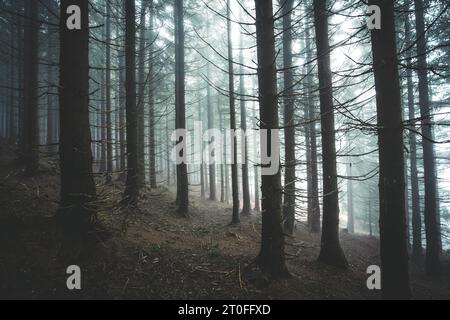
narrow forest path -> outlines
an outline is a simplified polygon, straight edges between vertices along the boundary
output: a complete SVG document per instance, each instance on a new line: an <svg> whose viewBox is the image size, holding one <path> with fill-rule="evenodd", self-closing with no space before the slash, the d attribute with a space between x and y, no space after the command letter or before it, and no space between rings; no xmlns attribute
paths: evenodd
<svg viewBox="0 0 450 320"><path fill-rule="evenodd" d="M378 244L376 239L365 236L342 233L342 244L351 266L348 271L327 267L316 262L320 241L319 236L310 234L301 224L296 230L295 236L287 239L288 266L294 277L280 282L271 282L253 266L252 260L258 253L261 229L259 214L254 212L251 217L243 217L241 225L231 225L231 208L224 204L203 200L195 196L191 197L190 218L179 218L175 213L174 191L162 187L156 190L144 190L138 210L123 210L117 206L123 187L118 182L105 186L100 176L97 180L100 201L98 216L104 231L99 237L99 242L79 264L82 270L82 291L70 292L65 287L66 276L65 267L57 260L58 244L54 216L57 207L59 179L55 165L47 165L36 177L24 177L20 167L12 165L13 156L10 147L2 146L0 167L0 298L71 298L154 299L376 299L381 298L380 293L366 289L366 269L369 265L378 264ZM450 298L450 280L448 269L444 280L431 281L424 278L418 270L413 270L413 287L416 298Z"/></svg>

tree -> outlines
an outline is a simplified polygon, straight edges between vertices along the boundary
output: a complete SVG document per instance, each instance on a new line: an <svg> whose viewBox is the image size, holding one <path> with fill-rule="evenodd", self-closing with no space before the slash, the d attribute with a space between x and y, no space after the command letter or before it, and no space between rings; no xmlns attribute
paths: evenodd
<svg viewBox="0 0 450 320"><path fill-rule="evenodd" d="M292 20L293 0L281 0L280 3L282 7L283 23L283 57L284 89L283 93L284 99L284 114L285 136L285 156L284 199L283 211L284 229L287 233L292 234L294 230L295 218L295 180L296 182L295 165L296 161L295 156L295 152L294 99L293 66L292 43Z"/></svg>
<svg viewBox="0 0 450 320"><path fill-rule="evenodd" d="M175 69L176 85L176 129L186 130L185 78L185 45L184 22L184 11L183 0L175 0L175 11L174 9L176 29L175 30L175 55L176 65ZM188 196L188 181L187 166L185 162L177 164L177 196L178 212L185 217L188 213L188 207L189 203ZM186 152L187 141L181 137L177 142L177 144L182 144L183 147L181 152Z"/></svg>
<svg viewBox="0 0 450 320"><path fill-rule="evenodd" d="M270 136L279 126L277 90L276 62L275 46L273 4L271 0L255 0L256 14L257 53L258 61L258 74L261 129L267 129L269 137L265 146L261 145L261 149L266 149L270 155L272 149ZM285 264L284 241L284 235L282 225L282 199L281 176L280 168L279 167L275 175L264 175L262 172L262 225L261 248L259 255L256 261L261 269L276 278L286 277L289 273Z"/></svg>
<svg viewBox="0 0 450 320"><path fill-rule="evenodd" d="M354 199L353 188L352 168L352 164L350 161L347 166L347 176L348 174L347 181L347 212L348 214L347 229L349 233L354 233L354 223L355 225L354 216L354 210L353 197ZM349 159L351 162L351 157Z"/></svg>
<svg viewBox="0 0 450 320"><path fill-rule="evenodd" d="M433 140L431 108L429 98L429 88L427 64L427 49L425 25L423 0L415 0L416 32L417 54L419 85L419 99L421 118L422 141L424 174L425 182L425 208L424 208L426 240L426 262L425 260L426 273L430 276L436 276L440 274L440 237L437 207L437 195L436 166L434 156L434 149Z"/></svg>
<svg viewBox="0 0 450 320"><path fill-rule="evenodd" d="M309 170L310 174L309 178L308 201L308 226L310 231L314 233L320 233L320 215L319 192L318 163L317 146L317 140L316 123L317 115L316 108L313 97L312 72L312 67L307 67L306 86L306 98L308 113L307 111L309 124L306 129L309 131L309 147L310 157ZM310 32L307 22L305 30L305 42L306 58L308 62L312 62L312 54ZM306 11L309 8L305 7Z"/></svg>
<svg viewBox="0 0 450 320"><path fill-rule="evenodd" d="M24 104L23 143L23 158L25 166L25 173L31 175L37 171L39 164L39 152L38 148L39 140L38 109L38 43L39 21L39 14L38 9L39 3L35 1L25 1L25 15L24 48L25 52L24 73ZM12 122L10 125L13 126Z"/></svg>
<svg viewBox="0 0 450 320"><path fill-rule="evenodd" d="M126 105L126 138L127 144L127 172L126 187L124 195L124 204L128 204L133 205L137 203L140 188L139 175L140 175L138 161L138 133L137 124L138 112L136 102L136 28L135 23L136 9L134 0L125 0L125 19L126 23L125 46L125 63L126 73L125 77Z"/></svg>
<svg viewBox="0 0 450 320"><path fill-rule="evenodd" d="M243 149L242 180L242 186L243 208L241 214L244 215L250 215L251 211L250 196L249 182L248 149L248 140L246 135L243 136L241 142L243 145ZM245 88L244 65L243 35L241 32L240 37L240 53L239 57L240 71L240 81L239 79L240 87L239 91L241 96L240 100L241 128L245 134L247 132L247 117L245 95Z"/></svg>
<svg viewBox="0 0 450 320"><path fill-rule="evenodd" d="M111 5L107 0L106 7L106 76L105 74L106 80L105 88L106 100L106 160L107 182L110 182L113 169L113 160L112 121L111 91Z"/></svg>
<svg viewBox="0 0 450 320"><path fill-rule="evenodd" d="M63 249L70 250L82 249L83 243L92 226L91 222L94 214L91 203L95 200L96 192L92 171L91 136L89 118L89 41L88 0L77 1L81 11L81 30L69 30L66 26L66 20L68 19L67 8L74 3L69 0L62 0L60 16L60 82L59 87L60 109L60 158L61 180L60 203L58 218L67 241Z"/></svg>
<svg viewBox="0 0 450 320"><path fill-rule="evenodd" d="M378 5L381 9L381 22L382 26L381 30L374 29L371 34L372 42L373 65L377 103L377 111L379 155L380 233L380 246L383 296L388 299L402 299L410 297L407 244L406 233L405 192L402 112L396 43L394 15L394 2L389 0L371 0L368 5Z"/></svg>
<svg viewBox="0 0 450 320"><path fill-rule="evenodd" d="M138 135L138 152L139 180L141 186L145 185L145 119L144 115L145 105L145 99L146 85L147 83L145 75L145 65L146 33L146 14L147 0L141 1L141 7L139 24L139 40L138 63L138 100L137 107L138 121L137 125Z"/></svg>
<svg viewBox="0 0 450 320"><path fill-rule="evenodd" d="M323 173L323 215L322 228L321 249L319 260L324 263L340 267L346 268L348 265L339 241L339 207L337 177L336 152L335 141L335 125L333 99L332 77L331 73L330 50L328 35L328 7L327 0L318 0L314 2L314 13L316 36L317 55L320 92L320 101L322 136L322 151Z"/></svg>
<svg viewBox="0 0 450 320"><path fill-rule="evenodd" d="M420 210L420 203L419 184L417 162L417 141L415 132L411 131L410 130L409 135L410 157L409 155L410 165L410 178L412 198L412 234L413 238L412 249L412 256L415 262L421 261L422 253L422 222ZM407 99L409 118L410 121L414 121L415 117L415 107L413 81L412 62L410 49L406 53L406 58L407 68L406 72L407 82ZM408 12L405 21L405 41L407 47L411 46L410 27L409 13Z"/></svg>
<svg viewBox="0 0 450 320"><path fill-rule="evenodd" d="M232 223L240 223L240 215L239 211L240 207L239 198L238 181L237 158L237 138L235 134L236 130L236 122L235 99L234 86L233 53L231 34L231 14L230 0L227 0L227 25L228 47L228 64L229 86L229 96L230 118L231 139L232 157L231 171L232 181L232 196L233 204Z"/></svg>
<svg viewBox="0 0 450 320"><path fill-rule="evenodd" d="M157 188L156 177L156 154L155 119L155 105L154 101L155 89L154 66L154 58L153 53L155 40L153 34L154 22L153 24L154 17L153 4L153 0L149 0L150 21L149 26L149 40L150 44L149 49L150 53L149 62L149 77L150 81L149 88L149 150L150 183L150 188Z"/></svg>

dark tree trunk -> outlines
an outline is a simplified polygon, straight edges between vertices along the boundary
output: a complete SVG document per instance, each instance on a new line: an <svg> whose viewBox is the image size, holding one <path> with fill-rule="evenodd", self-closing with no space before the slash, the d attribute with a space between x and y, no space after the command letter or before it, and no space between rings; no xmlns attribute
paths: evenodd
<svg viewBox="0 0 450 320"><path fill-rule="evenodd" d="M420 201L419 186L417 162L417 140L414 132L410 131L409 133L410 155L410 173L412 204L412 235L413 239L412 248L412 256L415 262L419 262L422 258L422 222L420 208ZM409 121L415 121L416 117L415 112L413 77L411 53L408 49L406 58L407 64L407 93L408 101ZM407 14L407 18L405 22L405 40L407 48L411 45L410 30L410 25L409 14ZM412 125L411 129L415 129L415 125Z"/></svg>
<svg viewBox="0 0 450 320"><path fill-rule="evenodd" d="M176 69L175 73L176 77L176 129L181 129L186 130L185 81L185 45L184 22L184 9L183 0L175 0L175 20L176 28L175 37L176 51ZM178 213L184 216L187 216L189 203L188 196L188 184L187 163L182 163L177 165L177 193ZM183 152L186 152L187 143L185 139L184 140L180 139L177 144L183 144Z"/></svg>
<svg viewBox="0 0 450 320"><path fill-rule="evenodd" d="M101 85L100 94L100 104L99 125L100 137L101 141L100 148L100 172L105 174L107 170L107 143L106 120L106 74L107 70L100 70L101 76L100 87ZM102 51L101 62L102 67L106 66L105 65L105 57ZM106 35L103 35L104 40ZM106 48L106 45L103 47Z"/></svg>
<svg viewBox="0 0 450 320"><path fill-rule="evenodd" d="M427 63L427 48L425 28L424 9L423 0L415 0L416 32L419 85L419 100L421 117L422 141L424 170L425 188L425 202L424 215L426 239L426 260L425 264L426 272L429 276L439 276L441 271L440 258L440 238L437 208L437 194L436 167L434 155L431 108L429 98L429 89Z"/></svg>
<svg viewBox="0 0 450 320"><path fill-rule="evenodd" d="M255 205L254 209L256 212L260 212L261 208L260 203L260 186L259 179L258 160L255 151L254 168L254 178L255 198ZM256 124L256 118L257 120L256 113L256 108L253 108L253 118L255 121L255 131L257 127ZM256 135L254 137L254 141L253 141L255 148L257 144Z"/></svg>
<svg viewBox="0 0 450 320"><path fill-rule="evenodd" d="M111 177L113 170L113 154L112 121L111 93L111 4L107 1L106 8L106 76L105 92L106 96L106 162L107 182L111 182Z"/></svg>
<svg viewBox="0 0 450 320"><path fill-rule="evenodd" d="M38 151L39 139L38 108L38 47L39 17L38 9L39 3L36 1L26 1L25 6L25 22L24 45L25 54L24 69L24 109L23 140L24 152L23 156L26 174L33 174L37 171L39 164L39 149ZM14 124L10 123L11 127Z"/></svg>
<svg viewBox="0 0 450 320"><path fill-rule="evenodd" d="M157 188L156 177L156 154L155 119L155 107L154 102L155 88L154 63L154 57L153 55L154 45L153 26L154 28L153 17L154 13L153 8L153 0L150 0L149 3L150 19L149 28L149 49L150 53L149 62L149 160L150 188Z"/></svg>
<svg viewBox="0 0 450 320"><path fill-rule="evenodd" d="M233 209L232 218L232 223L240 223L240 204L239 199L238 178L237 155L237 138L235 134L236 128L235 96L234 89L234 81L233 58L233 54L231 34L231 14L230 0L227 0L227 24L228 46L228 62L229 84L229 95L230 117L230 128L232 132L230 139L231 148L232 152L232 161L231 168Z"/></svg>
<svg viewBox="0 0 450 320"><path fill-rule="evenodd" d="M209 182L210 192L209 199L215 201L217 200L216 181L216 164L209 164ZM209 130L214 129L214 116L211 95L211 89L209 83L207 86L207 124ZM211 80L210 69L210 64L208 61L207 68L207 78ZM209 21L208 23L208 37L209 35ZM211 144L213 141L208 142ZM210 155L213 157L215 154Z"/></svg>
<svg viewBox="0 0 450 320"><path fill-rule="evenodd" d="M339 237L339 207L337 177L336 152L335 143L335 125L333 99L333 94L330 55L330 49L328 35L328 0L318 0L314 2L314 10L318 64L320 95L321 121L322 129L322 154L323 176L323 213L322 230L321 249L319 260L324 263L340 267L346 268L348 265L340 244Z"/></svg>
<svg viewBox="0 0 450 320"><path fill-rule="evenodd" d="M353 195L352 164L351 162L350 162L347 166L347 214L348 212L347 221L347 229L349 233L354 233L354 212ZM349 160L351 161L351 157Z"/></svg>
<svg viewBox="0 0 450 320"><path fill-rule="evenodd" d="M249 215L251 212L250 194L249 183L248 148L248 142L247 135L245 134L241 141L244 147L243 152L242 177L242 185L243 207L241 214L245 215ZM243 35L241 32L240 37L240 55L239 59L240 65L240 89L239 89L241 97L240 98L241 128L244 133L247 133L247 117L245 95L245 83L244 70L243 66L245 62L244 60L243 45Z"/></svg>
<svg viewBox="0 0 450 320"><path fill-rule="evenodd" d="M120 168L121 172L120 177L121 179L125 180L126 160L126 120L125 118L126 108L125 106L126 102L125 95L126 97L125 86L125 59L124 52L121 52L119 58L119 88L118 93L119 91L119 132L120 150L119 148Z"/></svg>
<svg viewBox="0 0 450 320"><path fill-rule="evenodd" d="M308 226L311 233L319 233L321 229L319 194L318 162L317 145L317 137L316 126L317 112L313 97L313 92L314 90L312 82L312 66L307 69L306 85L307 87L307 104L309 120L310 121L308 126L310 142L310 173L311 171L310 180L310 197L308 203ZM306 25L305 32L305 46L307 61L312 63L312 55L310 31L307 23Z"/></svg>
<svg viewBox="0 0 450 320"><path fill-rule="evenodd" d="M200 168L200 186L201 190L200 195L201 195L201 199L205 199L206 190L205 189L205 185L204 166L203 162L204 163L203 152L204 147L203 140L200 145L201 161L199 168ZM198 121L202 121L203 110L202 109L201 103L199 103L199 108Z"/></svg>
<svg viewBox="0 0 450 320"><path fill-rule="evenodd" d="M279 0L282 6L283 24L283 49L284 89L283 93L284 101L285 149L285 156L284 199L283 211L284 229L288 234L293 234L295 222L295 183L296 179L295 174L295 152L294 99L294 90L292 62L293 61L292 52L292 20L293 0Z"/></svg>
<svg viewBox="0 0 450 320"><path fill-rule="evenodd" d="M399 79L394 17L394 2L390 0L371 0L368 4L380 6L382 14L382 30L372 30L372 46L377 106L380 179L379 183L380 203L380 243L383 296L388 299L402 299L410 297L407 244L406 232L405 197L403 138L402 111Z"/></svg>
<svg viewBox="0 0 450 320"><path fill-rule="evenodd" d="M139 34L138 69L138 96L137 111L138 117L137 121L138 139L138 152L139 182L141 186L145 184L145 110L145 93L146 91L145 62L146 34L145 30L146 26L146 12L147 0L141 2Z"/></svg>
<svg viewBox="0 0 450 320"><path fill-rule="evenodd" d="M223 153L221 149L222 155L222 164L220 165L221 183L221 198L220 202L225 204L225 178L226 180L225 173L225 167L226 165L224 161L225 161L225 153L224 151ZM219 117L219 122L220 130L223 130L223 116L221 111L220 110L220 98L218 99ZM225 146L226 142L224 140L223 145ZM224 148L223 150L225 150L225 147Z"/></svg>
<svg viewBox="0 0 450 320"><path fill-rule="evenodd" d="M274 133L270 131L279 128L277 93L276 57L275 48L273 6L272 0L255 0L256 10L256 25L257 45L259 92L261 129L266 129L269 133L266 146L261 146L262 149L266 149L270 155L272 148L270 135ZM285 262L284 243L284 236L282 222L282 198L281 175L279 167L275 175L262 175L262 225L261 250L257 262L261 269L276 278L284 277L289 275Z"/></svg>
<svg viewBox="0 0 450 320"><path fill-rule="evenodd" d="M126 130L127 152L127 174L126 187L124 197L124 203L133 205L137 203L140 188L139 179L140 173L138 163L138 130L137 126L138 120L138 112L136 102L136 33L135 19L136 13L134 0L125 0L126 30L125 41L126 77L125 81L126 91Z"/></svg>
<svg viewBox="0 0 450 320"><path fill-rule="evenodd" d="M77 1L77 5L81 8L81 30L73 31L66 28L67 7L74 3L69 0L62 0L60 16L60 83L59 87L60 105L60 140L61 198L58 216L67 240L65 250L71 250L83 249L83 241L92 227L91 223L94 213L91 203L95 200L96 192L92 172L91 136L89 118L89 41L88 0Z"/></svg>
<svg viewBox="0 0 450 320"><path fill-rule="evenodd" d="M55 117L55 109L53 93L53 87L55 87L54 70L52 65L54 62L54 55L53 44L52 40L54 39L51 34L52 32L52 27L48 25L47 30L47 78L48 85L47 90L47 124L46 129L47 133L46 142L50 145L56 142L54 138L55 138L55 126L56 122ZM50 146L49 150L54 150L53 146ZM49 4L51 5L51 1Z"/></svg>

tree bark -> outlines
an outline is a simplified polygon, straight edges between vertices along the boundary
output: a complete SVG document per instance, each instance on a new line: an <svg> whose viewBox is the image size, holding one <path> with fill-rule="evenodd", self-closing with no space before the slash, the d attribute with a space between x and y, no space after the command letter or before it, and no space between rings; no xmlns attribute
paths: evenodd
<svg viewBox="0 0 450 320"><path fill-rule="evenodd" d="M24 73L24 118L23 133L24 152L23 156L25 167L25 173L31 175L35 173L38 169L39 163L39 152L38 148L39 142L38 103L38 47L39 17L38 7L39 3L35 1L26 1L25 6L25 19L24 48L25 52ZM10 123L11 127L14 124Z"/></svg>
<svg viewBox="0 0 450 320"><path fill-rule="evenodd" d="M284 199L283 210L284 230L289 234L293 234L295 222L295 180L296 182L295 165L296 161L295 156L295 152L294 99L293 63L292 46L292 20L293 0L279 0L282 6L283 24L283 51L284 89L283 93L284 101L285 149L285 156Z"/></svg>
<svg viewBox="0 0 450 320"><path fill-rule="evenodd" d="M106 4L106 86L105 90L106 98L106 160L107 182L111 182L111 177L113 170L113 148L112 125L112 118L111 95L111 5L108 1Z"/></svg>
<svg viewBox="0 0 450 320"><path fill-rule="evenodd" d="M82 247L87 235L92 226L91 222L94 214L92 203L95 199L96 193L92 170L91 136L89 118L89 45L88 0L83 0L76 2L81 10L81 30L70 30L66 27L67 9L73 2L69 0L62 0L60 16L60 82L59 86L60 106L60 157L61 179L60 205L58 216L69 246L64 249L75 250L74 244Z"/></svg>
<svg viewBox="0 0 450 320"><path fill-rule="evenodd" d="M413 239L412 248L412 256L414 261L419 262L422 258L422 222L420 208L420 201L419 186L417 162L417 140L414 132L410 131L409 133L410 157L409 156L410 164L410 174L412 209L412 235ZM415 121L416 118L415 113L413 78L411 52L408 50L406 54L407 72L406 76L407 78L407 90L409 118L410 121ZM405 40L407 48L411 45L409 13L407 16L405 23ZM411 129L416 128L412 124Z"/></svg>
<svg viewBox="0 0 450 320"><path fill-rule="evenodd" d="M314 10L318 64L320 95L321 123L322 129L323 192L323 213L322 230L321 249L319 260L324 263L344 268L347 268L348 265L340 244L339 237L339 207L337 177L336 152L335 143L335 125L333 99L332 77L331 73L330 50L328 35L328 0L318 0L314 2Z"/></svg>
<svg viewBox="0 0 450 320"><path fill-rule="evenodd" d="M241 214L244 215L250 215L251 211L250 195L249 182L248 149L248 140L246 134L242 138L241 144L243 144L243 149L242 180L242 185L243 207ZM243 35L241 32L240 37L240 54L239 58L240 64L240 89L239 89L241 97L240 98L241 128L245 134L247 133L247 117L245 95L245 86L244 67L243 67L245 63L244 59L243 44Z"/></svg>
<svg viewBox="0 0 450 320"><path fill-rule="evenodd" d="M183 0L175 0L175 15L176 31L175 35L176 43L176 69L175 73L176 77L176 129L186 129L185 82L185 45L184 22L184 9ZM184 216L188 216L188 207L189 203L188 198L188 184L187 163L182 163L177 165L177 193L178 213ZM177 143L178 144L182 143L184 152L186 152L187 143L185 139L183 140L180 139Z"/></svg>
<svg viewBox="0 0 450 320"><path fill-rule="evenodd" d="M378 5L381 9L381 16L382 30L371 30L372 44L373 64L377 102L378 133L380 177L379 185L380 207L380 246L383 296L387 299L406 299L410 298L408 259L406 232L404 161L402 112L395 32L394 11L394 2L390 0L371 0L368 5Z"/></svg>
<svg viewBox="0 0 450 320"><path fill-rule="evenodd" d="M141 3L139 34L138 69L138 101L137 108L138 120L137 124L138 136L138 164L140 173L138 179L141 186L145 185L145 94L146 90L145 61L146 35L145 29L146 27L146 14L147 0L141 1Z"/></svg>
<svg viewBox="0 0 450 320"><path fill-rule="evenodd" d="M154 21L154 17L153 0L149 0L150 21L149 26L149 49L150 53L149 62L149 160L150 188L157 188L156 175L156 153L155 118L155 106L154 102L155 98L155 82L156 80L154 74L154 58L153 53L155 40L153 34Z"/></svg>
<svg viewBox="0 0 450 320"><path fill-rule="evenodd" d="M272 149L270 135L273 134L272 130L278 130L279 125L277 91L276 57L275 49L273 5L272 0L255 0L256 10L256 24L257 46L259 93L260 111L261 129L266 129L269 133L269 138L266 146L261 145L261 149L267 149L270 155ZM289 275L285 262L284 243L284 236L282 222L282 197L281 174L279 167L275 175L262 175L262 225L261 248L257 261L259 267L270 275L275 278L281 278Z"/></svg>
<svg viewBox="0 0 450 320"><path fill-rule="evenodd" d="M425 206L424 211L426 240L426 255L425 266L427 275L432 276L439 276L441 271L440 256L440 238L437 208L437 194L436 167L434 153L431 108L429 98L429 89L427 63L427 48L425 28L424 9L423 0L415 0L416 31L417 51L419 86L419 99L421 118L422 141L425 187Z"/></svg>
<svg viewBox="0 0 450 320"><path fill-rule="evenodd" d="M229 97L230 119L230 128L232 132L230 139L232 154L231 173L232 177L232 196L233 204L232 223L240 223L240 206L239 197L238 180L237 157L237 138L235 134L236 130L236 119L235 104L234 81L233 58L233 52L231 34L231 13L230 0L227 0L227 24L228 46L228 62L229 84Z"/></svg>
<svg viewBox="0 0 450 320"><path fill-rule="evenodd" d="M139 181L139 175L140 175L138 163L138 131L137 127L138 119L138 112L136 102L136 28L135 23L136 9L134 0L125 0L125 19L126 23L125 46L125 63L126 73L125 77L126 105L126 131L127 153L127 174L126 187L124 195L124 204L128 204L132 205L136 204L138 199L140 186Z"/></svg>

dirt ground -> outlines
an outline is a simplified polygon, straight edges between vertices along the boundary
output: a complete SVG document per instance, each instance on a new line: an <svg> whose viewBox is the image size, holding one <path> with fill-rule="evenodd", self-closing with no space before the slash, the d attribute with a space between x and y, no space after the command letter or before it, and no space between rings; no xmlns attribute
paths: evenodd
<svg viewBox="0 0 450 320"><path fill-rule="evenodd" d="M54 216L58 205L59 181L56 162L46 160L41 171L36 177L24 177L22 169L12 164L13 154L10 148L4 145L0 149L0 299L381 299L380 292L368 290L366 286L366 267L379 263L377 239L366 236L341 233L342 245L350 264L349 270L335 269L315 262L319 252L320 238L308 232L303 225L298 224L294 237L287 239L286 251L292 278L276 282L268 280L252 263L259 250L260 232L260 215L255 212L249 217L243 217L241 225L230 225L231 209L228 205L204 200L194 196L190 200L190 218L180 218L175 214L174 191L162 187L156 190L144 190L138 210L130 211L118 206L123 187L118 181L106 186L101 176L97 177L97 186L100 199L98 217L103 231L98 234L98 241L78 263L82 271L82 291L71 292L66 289L66 267L58 259L59 243ZM411 281L415 299L450 299L450 264L445 256L443 277L439 280L426 279L420 267L411 264Z"/></svg>

